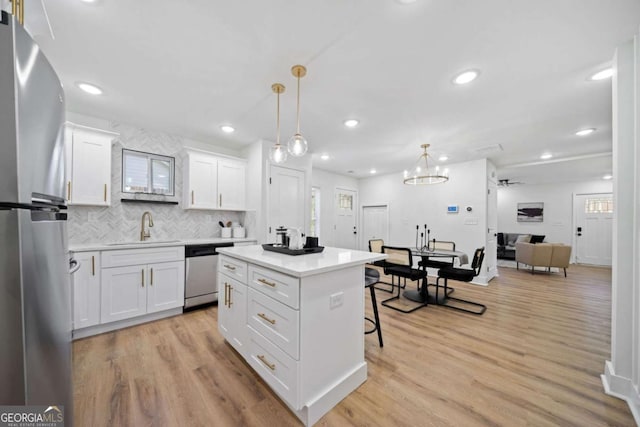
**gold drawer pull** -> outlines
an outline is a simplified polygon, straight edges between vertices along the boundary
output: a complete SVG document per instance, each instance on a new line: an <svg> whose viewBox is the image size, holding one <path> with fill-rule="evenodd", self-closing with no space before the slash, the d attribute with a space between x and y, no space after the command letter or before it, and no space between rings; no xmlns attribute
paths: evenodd
<svg viewBox="0 0 640 427"><path fill-rule="evenodd" d="M277 322L276 321L275 319L271 319L267 317L264 313L257 313L258 317L259 317L273 325Z"/></svg>
<svg viewBox="0 0 640 427"><path fill-rule="evenodd" d="M229 286L225 281L225 299L224 303L228 308L228 286Z"/></svg>
<svg viewBox="0 0 640 427"><path fill-rule="evenodd" d="M107 184L104 184L104 202L108 201L107 200Z"/></svg>
<svg viewBox="0 0 640 427"><path fill-rule="evenodd" d="M257 355L258 359L266 366L267 366L270 370L275 371L276 366L274 365L276 364L272 364L267 361L264 355Z"/></svg>
<svg viewBox="0 0 640 427"><path fill-rule="evenodd" d="M150 285L153 286L153 268L150 268Z"/></svg>
<svg viewBox="0 0 640 427"><path fill-rule="evenodd" d="M276 287L276 283L267 281L266 279L261 279L263 278L257 280L257 281L263 284L267 285L271 287Z"/></svg>
<svg viewBox="0 0 640 427"><path fill-rule="evenodd" d="M230 265L224 264L224 267L230 270L235 271L236 269L236 267Z"/></svg>
<svg viewBox="0 0 640 427"><path fill-rule="evenodd" d="M232 294L233 288L230 284L229 287L229 296L228 305L230 309L232 305L233 304L232 299Z"/></svg>
<svg viewBox="0 0 640 427"><path fill-rule="evenodd" d="M192 205L195 204L194 199L194 190L192 190L191 193L191 203Z"/></svg>
<svg viewBox="0 0 640 427"><path fill-rule="evenodd" d="M70 201L71 199L71 181L68 181L67 186L67 200Z"/></svg>
<svg viewBox="0 0 640 427"><path fill-rule="evenodd" d="M144 279L145 274L144 276L144 270L145 269L141 270L142 275L141 282L142 287L144 287L145 277Z"/></svg>
<svg viewBox="0 0 640 427"><path fill-rule="evenodd" d="M92 276L95 276L95 256L93 256L91 257L92 263Z"/></svg>

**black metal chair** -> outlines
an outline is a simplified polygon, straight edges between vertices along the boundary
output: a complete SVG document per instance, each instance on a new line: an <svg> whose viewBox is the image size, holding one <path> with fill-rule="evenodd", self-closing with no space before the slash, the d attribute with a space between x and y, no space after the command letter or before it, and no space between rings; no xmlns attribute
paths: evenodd
<svg viewBox="0 0 640 427"><path fill-rule="evenodd" d="M374 285L378 282L380 278L380 274L376 269L365 267L365 288L370 288L370 293L373 309L374 317L375 321L365 316L365 320L373 324L373 329L366 331L365 330L365 334L370 334L377 331L378 338L380 347L383 347L383 342L380 322Z"/></svg>
<svg viewBox="0 0 640 427"><path fill-rule="evenodd" d="M436 268L451 267L453 266L455 257L445 258L448 261L443 261L441 256L438 260L432 259L426 256L423 256L421 261L417 264L421 267L426 268ZM434 239L428 242L428 249L433 251L434 250L440 250L455 251L455 242L447 241L438 241Z"/></svg>
<svg viewBox="0 0 640 427"><path fill-rule="evenodd" d="M400 291L401 285L400 280L403 279L406 287L406 280L417 281L422 280L422 286L427 286L426 280L427 276L427 272L423 269L417 269L413 268L413 262L412 253L409 248L398 247L382 246L382 252L388 256L384 261L384 274L392 276L392 284L398 288L397 295L382 301L382 305L404 313L409 313L429 304L426 299L418 305L407 310L388 304L391 301L400 299ZM398 277L398 284L395 285L395 278Z"/></svg>
<svg viewBox="0 0 640 427"><path fill-rule="evenodd" d="M478 315L482 315L486 310L486 306L482 304L462 299L449 296L448 289L448 279L464 282L469 282L480 273L480 271L484 257L484 247L475 250L473 261L472 260L471 269L451 267L447 267L441 268L438 272L438 277L436 283L436 304L458 310L467 312ZM444 279L444 294L442 300L439 299L440 279ZM448 304L451 299L463 305L463 306ZM474 307L478 307L477 311L462 307L468 305Z"/></svg>
<svg viewBox="0 0 640 427"><path fill-rule="evenodd" d="M370 239L368 243L369 251L370 252L378 253L382 253L382 248L384 245L384 239ZM384 291L389 293L393 293L394 288L394 284L392 283L379 280L376 285L384 284L382 285L388 285L391 287L388 289L385 287L376 286L376 289ZM375 261L370 264L379 267L384 268L385 262L384 260L378 260L380 261Z"/></svg>

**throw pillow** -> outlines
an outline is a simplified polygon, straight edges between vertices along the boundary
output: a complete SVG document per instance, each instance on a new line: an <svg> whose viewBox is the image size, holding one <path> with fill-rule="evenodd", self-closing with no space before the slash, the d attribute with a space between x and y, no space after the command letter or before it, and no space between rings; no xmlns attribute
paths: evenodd
<svg viewBox="0 0 640 427"><path fill-rule="evenodd" d="M522 243L520 242L526 243L530 243L531 238L532 236L528 234L524 235L519 235L517 239L516 238L516 243Z"/></svg>
<svg viewBox="0 0 640 427"><path fill-rule="evenodd" d="M511 247L515 246L516 241L518 236L517 234L507 234L507 246L511 246Z"/></svg>
<svg viewBox="0 0 640 427"><path fill-rule="evenodd" d="M531 238L530 243L534 244L539 243L543 243L546 236L544 235L532 235Z"/></svg>

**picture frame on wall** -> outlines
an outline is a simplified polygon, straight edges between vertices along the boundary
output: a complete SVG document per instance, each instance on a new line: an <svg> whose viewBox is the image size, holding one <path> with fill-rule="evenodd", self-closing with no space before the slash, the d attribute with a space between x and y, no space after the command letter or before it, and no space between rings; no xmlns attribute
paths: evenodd
<svg viewBox="0 0 640 427"><path fill-rule="evenodd" d="M543 222L544 202L529 202L527 203L517 203L517 222Z"/></svg>

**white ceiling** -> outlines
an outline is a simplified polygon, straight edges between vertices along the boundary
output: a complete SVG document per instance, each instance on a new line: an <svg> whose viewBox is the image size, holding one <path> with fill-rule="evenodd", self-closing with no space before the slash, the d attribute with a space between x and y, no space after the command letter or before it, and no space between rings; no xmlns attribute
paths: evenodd
<svg viewBox="0 0 640 427"><path fill-rule="evenodd" d="M301 132L307 137L315 167L344 174L352 169L354 177L368 176L370 167L381 173L401 172L415 163L422 143L432 144L431 156L448 155L450 163L488 157L499 167L499 178L517 178L528 168L510 167L539 161L540 153L549 152L557 159L587 158L580 160L529 166L530 181L537 181L535 170L544 169L543 178L556 173L549 170L571 171L566 179L598 178L611 169L611 143L611 81L589 82L587 77L610 64L616 46L632 38L640 24L640 2L636 0L550 0L528 1L498 0L420 0L405 6L394 0L335 0L309 1L275 0L195 0L184 2L161 0L97 0L93 5L77 0L44 0L56 40L40 37L39 42L65 84L68 110L173 133L193 139L240 147L260 139L275 141L275 98L270 84L281 81L288 88L282 98L282 129L285 142L295 129L295 80L289 69L298 62L308 67L308 74L301 82ZM464 87L451 84L456 73L471 68L481 70L480 78ZM97 97L84 94L74 84L84 80L104 88L105 95ZM581 139L573 134L584 127L596 127L598 131ZM341 124L348 118L360 119L360 126L350 130ZM500 144L504 150L483 155L482 148ZM238 130L225 135L218 126L229 123ZM320 161L321 153L329 153L331 160Z"/></svg>

